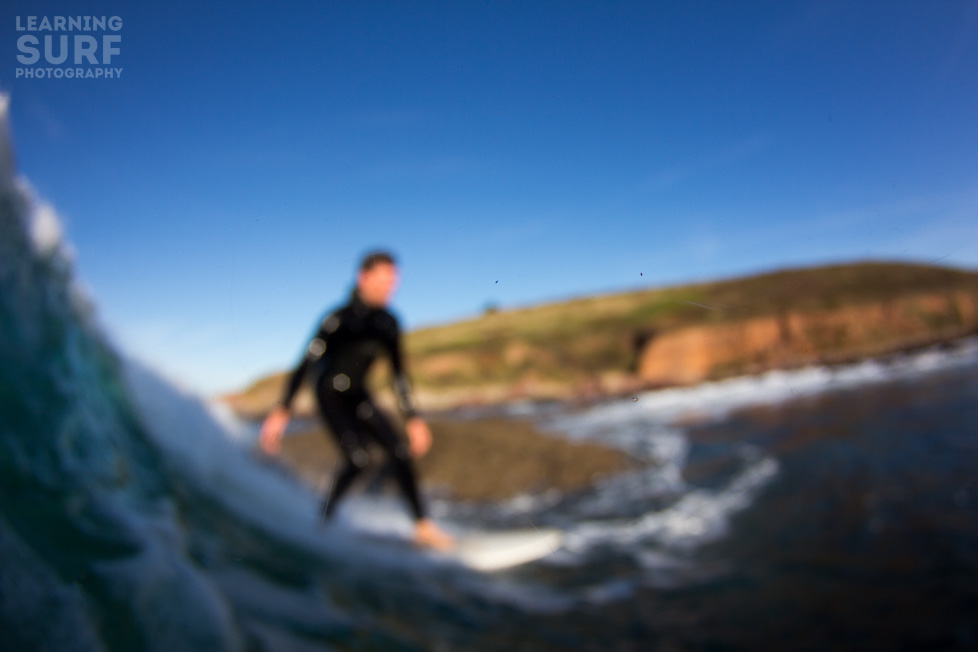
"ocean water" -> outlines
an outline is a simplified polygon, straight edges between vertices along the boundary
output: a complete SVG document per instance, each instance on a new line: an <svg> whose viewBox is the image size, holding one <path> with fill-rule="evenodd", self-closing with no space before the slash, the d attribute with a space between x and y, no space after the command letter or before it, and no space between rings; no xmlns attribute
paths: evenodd
<svg viewBox="0 0 978 652"><path fill-rule="evenodd" d="M479 574L432 555L377 541L377 534L404 538L411 525L397 499L359 495L346 504L338 522L324 529L315 517L318 497L255 455L247 425L179 389L119 350L99 331L92 302L71 273L70 253L53 214L13 172L12 156L0 124L0 639L0 650L539 650L976 649L978 636L978 343L836 368L813 368L646 394L581 410L525 405L514 408L557 436L618 446L642 461L639 470L603 479L596 487L575 493L543 492L485 506L435 501L435 515L454 531L557 526L566 532L566 546L539 562L496 574Z"/></svg>

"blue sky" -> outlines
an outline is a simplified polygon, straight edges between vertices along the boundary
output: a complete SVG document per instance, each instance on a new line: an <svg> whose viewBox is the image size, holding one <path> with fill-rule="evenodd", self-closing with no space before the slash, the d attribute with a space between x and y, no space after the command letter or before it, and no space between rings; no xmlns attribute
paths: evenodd
<svg viewBox="0 0 978 652"><path fill-rule="evenodd" d="M506 307L585 294L724 277L782 267L861 259L901 259L978 268L978 2L483 2L234 3L14 2L0 8L0 89L11 94L11 126L21 172L58 212L76 255L78 273L96 298L102 320L122 345L202 393L236 388L265 373L293 365L319 315L346 295L359 254L376 245L391 247L402 259L403 283L394 306L409 329L476 315L490 302ZM17 16L121 16L120 79L17 79Z"/></svg>

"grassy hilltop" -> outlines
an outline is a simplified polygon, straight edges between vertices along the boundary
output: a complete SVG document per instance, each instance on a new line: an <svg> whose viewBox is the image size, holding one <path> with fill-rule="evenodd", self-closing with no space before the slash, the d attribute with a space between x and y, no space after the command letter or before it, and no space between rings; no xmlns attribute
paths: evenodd
<svg viewBox="0 0 978 652"><path fill-rule="evenodd" d="M577 399L630 392L649 387L690 383L770 369L861 358L965 336L978 331L978 273L943 267L898 263L860 263L804 269L793 269L730 280L594 296L529 307L495 311L470 320L414 331L405 336L408 361L422 407L435 409L464 404L482 404L529 398ZM242 414L259 415L271 407L280 393L285 373L263 378L241 393L225 399ZM296 404L300 412L312 409L308 393ZM374 382L383 387L386 373L379 368Z"/></svg>

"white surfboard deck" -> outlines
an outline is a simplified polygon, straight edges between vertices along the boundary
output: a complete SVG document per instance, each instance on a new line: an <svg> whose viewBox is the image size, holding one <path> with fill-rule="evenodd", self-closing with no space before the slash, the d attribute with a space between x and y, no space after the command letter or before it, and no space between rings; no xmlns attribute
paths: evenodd
<svg viewBox="0 0 978 652"><path fill-rule="evenodd" d="M485 571L501 570L540 559L557 551L562 544L563 536L561 531L553 529L531 529L527 530L475 533L466 534L459 537L456 548L442 554L476 570Z"/></svg>

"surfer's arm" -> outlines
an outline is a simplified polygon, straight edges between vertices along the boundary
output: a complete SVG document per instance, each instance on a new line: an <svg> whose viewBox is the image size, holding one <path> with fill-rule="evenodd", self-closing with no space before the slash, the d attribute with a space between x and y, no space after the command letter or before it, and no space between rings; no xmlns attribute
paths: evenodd
<svg viewBox="0 0 978 652"><path fill-rule="evenodd" d="M405 369L402 356L399 329L394 328L394 336L390 345L394 387L400 409L406 420L406 429L412 453L415 457L421 457L429 450L432 442L432 437L429 426L420 415L415 402L411 388L410 382Z"/></svg>
<svg viewBox="0 0 978 652"><path fill-rule="evenodd" d="M431 447L432 441L432 435L428 424L420 417L416 416L407 421L405 426L408 436L411 453L415 457L421 457L425 455Z"/></svg>
<svg viewBox="0 0 978 652"><path fill-rule="evenodd" d="M280 440L290 420L290 409L291 403L311 363L308 349L301 362L293 372L287 384L282 398L278 405L267 415L261 427L259 440L261 448L267 453L273 455L278 453L280 449Z"/></svg>
<svg viewBox="0 0 978 652"><path fill-rule="evenodd" d="M412 392L410 380L406 372L401 351L402 350L399 329L395 326L391 340L389 344L390 348L391 361L393 369L393 384L400 409L406 420L411 420L420 416Z"/></svg>
<svg viewBox="0 0 978 652"><path fill-rule="evenodd" d="M263 421L260 431L259 443L261 448L270 455L276 455L280 450L280 441L290 420L290 408L291 402L309 366L308 353L291 376L285 390L282 400L271 411Z"/></svg>
<svg viewBox="0 0 978 652"><path fill-rule="evenodd" d="M329 334L335 331L339 322L338 317L334 314L324 320L313 338L308 345L302 359L291 375L285 387L279 406L287 411L291 409L291 404L309 368L322 357L327 348L327 341Z"/></svg>
<svg viewBox="0 0 978 652"><path fill-rule="evenodd" d="M289 411L281 406L277 406L266 417L261 427L259 442L262 449L267 453L271 455L277 454L280 449L280 441L290 419Z"/></svg>
<svg viewBox="0 0 978 652"><path fill-rule="evenodd" d="M326 340L328 333L335 330L335 323L334 318L330 316L323 324L308 346L302 359L291 375L285 387L283 395L279 403L268 415L262 425L260 433L260 445L268 454L276 454L280 449L280 440L290 420L290 414L291 404L310 366L322 356L326 349Z"/></svg>
<svg viewBox="0 0 978 652"><path fill-rule="evenodd" d="M308 351L300 363L293 372L290 377L278 406L288 412L291 408L291 404L307 372L311 362Z"/></svg>
<svg viewBox="0 0 978 652"><path fill-rule="evenodd" d="M294 371L288 382L282 399L279 403L266 417L261 427L259 443L262 449L270 455L276 455L280 450L280 442L290 420L290 408L292 400L301 383L310 364L308 352L300 364Z"/></svg>

